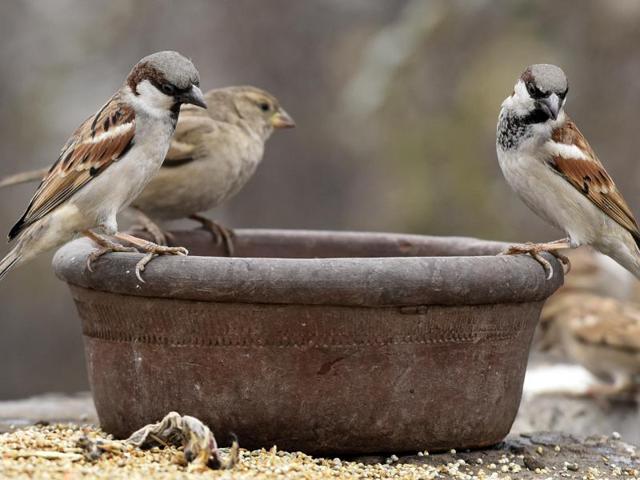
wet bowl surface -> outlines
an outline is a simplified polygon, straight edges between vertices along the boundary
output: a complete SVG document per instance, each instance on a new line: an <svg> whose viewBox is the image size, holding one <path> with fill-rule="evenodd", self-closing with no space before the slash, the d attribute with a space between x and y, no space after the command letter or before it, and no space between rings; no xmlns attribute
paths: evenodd
<svg viewBox="0 0 640 480"><path fill-rule="evenodd" d="M562 267L548 254L555 275L548 281L540 264L525 256L495 256L506 244L467 238L325 231L237 230L235 258L225 258L206 231L174 232L176 243L191 249L190 257L160 257L149 264L141 284L132 271L141 254L110 254L98 260L92 274L86 267L86 259L93 247L87 239L76 240L60 249L53 260L57 275L69 284L82 324L90 382L101 426L120 438L174 410L204 420L223 443L233 431L245 448L272 447L322 454L341 454L473 448L495 444L506 436L518 410L530 343L543 301L562 284Z"/></svg>

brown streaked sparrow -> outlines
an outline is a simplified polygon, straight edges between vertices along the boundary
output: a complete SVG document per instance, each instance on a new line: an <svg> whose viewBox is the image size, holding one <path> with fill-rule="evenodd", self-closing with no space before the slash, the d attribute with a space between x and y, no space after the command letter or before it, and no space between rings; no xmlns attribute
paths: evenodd
<svg viewBox="0 0 640 480"><path fill-rule="evenodd" d="M219 206L239 191L253 175L263 156L265 143L276 129L295 127L295 123L272 94L253 86L236 86L210 90L205 94L208 110L186 106L182 108L170 149L160 170L133 203L135 217L152 235L157 243L166 244L165 234L155 221L175 220L188 217L201 222L213 234L217 241L223 242L229 255L233 254L232 234L230 230L200 215L200 212ZM45 172L39 170L21 173L0 180L0 187L40 179Z"/></svg>
<svg viewBox="0 0 640 480"><path fill-rule="evenodd" d="M241 190L254 173L263 156L265 143L276 129L294 127L295 123L291 117L280 105L278 100L268 92L252 86L235 86L211 90L204 95L209 106L207 111L187 106L183 107L171 147L161 168L132 205L155 221L173 220L188 217L202 223L219 242L223 242L229 255L233 254L232 232L198 213L219 206ZM162 230L154 229L150 222L143 223L153 233ZM154 234L158 241L163 239Z"/></svg>
<svg viewBox="0 0 640 480"><path fill-rule="evenodd" d="M549 243L516 245L507 250L507 254L529 253L541 263L551 278L552 266L538 254L543 251L549 251L568 264L567 258L557 253L558 249L589 245L612 258L640 279L640 233L632 212L587 141L563 109L569 86L564 71L553 65L539 64L528 67L516 82L513 93L502 104L497 127L497 154L500 166L507 181L531 209L549 223L566 233L567 238Z"/></svg>
<svg viewBox="0 0 640 480"><path fill-rule="evenodd" d="M111 251L133 251L133 247L125 247L106 238L105 234L130 243L148 253L135 269L138 277L145 264L156 254L187 254L185 249L160 246L118 231L116 215L136 198L160 166L169 148L171 138L174 132L181 104L188 103L206 107L205 100L199 88L199 74L191 61L176 52L166 51L146 56L134 66L123 85L108 102L78 128L64 146L58 159L52 166L36 191L25 213L10 231L9 239L15 241L15 246L0 262L0 279L15 266L64 243L80 232L102 247L87 259L89 265L102 254Z"/></svg>
<svg viewBox="0 0 640 480"><path fill-rule="evenodd" d="M553 295L543 310L541 318L541 326L544 332L541 343L543 348L559 346L567 357L584 367L594 375L607 383L593 386L585 393L598 396L616 396L635 389L639 384L640 376L640 305L584 292L568 292L559 296Z"/></svg>

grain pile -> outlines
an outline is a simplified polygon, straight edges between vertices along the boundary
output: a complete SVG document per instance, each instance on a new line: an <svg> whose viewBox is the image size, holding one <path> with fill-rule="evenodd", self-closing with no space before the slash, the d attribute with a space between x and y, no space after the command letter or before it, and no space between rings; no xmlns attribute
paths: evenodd
<svg viewBox="0 0 640 480"><path fill-rule="evenodd" d="M316 458L300 453L287 453L276 449L249 451L240 449L239 462L230 470L211 470L186 463L181 449L172 447L143 450L124 442L115 441L95 427L60 424L34 426L11 431L0 435L0 479L23 478L71 479L82 478L111 479L194 479L213 478L236 479L431 479L470 479L565 478L593 479L604 478L637 478L638 471L610 460L602 461L602 449L597 450L597 462L566 461L559 446L551 448L538 446L530 451L510 448L459 454L453 451L442 455L429 455L428 451L401 458L392 455L388 457L366 457L353 461L337 459ZM100 456L93 455L85 444L99 442L103 451ZM220 449L221 458L229 455L229 449ZM636 463L631 454L628 461Z"/></svg>

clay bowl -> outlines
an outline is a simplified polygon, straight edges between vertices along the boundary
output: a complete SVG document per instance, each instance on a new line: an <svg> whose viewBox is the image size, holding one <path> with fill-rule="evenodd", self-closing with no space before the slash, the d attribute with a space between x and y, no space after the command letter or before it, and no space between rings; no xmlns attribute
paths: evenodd
<svg viewBox="0 0 640 480"><path fill-rule="evenodd" d="M562 267L548 254L555 276L547 281L540 265L527 256L494 256L505 244L465 238L321 231L239 230L236 237L237 258L216 257L221 253L206 231L175 232L176 242L191 249L192 257L162 257L151 262L141 284L132 273L139 254L111 254L98 261L94 274L84 264L92 246L86 239L66 244L53 259L56 272L69 285L81 318L91 387L102 428L120 438L174 410L201 418L221 440L234 431L244 448L272 447L322 454L374 453L485 447L501 441L509 431L519 405L530 343L544 300L563 283Z"/></svg>

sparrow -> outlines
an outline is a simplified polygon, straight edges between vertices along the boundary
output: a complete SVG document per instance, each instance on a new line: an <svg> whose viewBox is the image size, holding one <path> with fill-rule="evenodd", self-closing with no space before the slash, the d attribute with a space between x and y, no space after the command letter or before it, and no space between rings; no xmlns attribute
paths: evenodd
<svg viewBox="0 0 640 480"><path fill-rule="evenodd" d="M162 166L130 208L134 213L137 220L153 237L156 243L166 245L167 235L157 222L187 218L198 221L213 234L217 242L224 243L227 255L233 255L232 231L202 216L200 212L214 208L224 203L237 193L253 175L263 156L265 144L275 129L293 128L296 124L272 94L253 86L232 86L208 91L204 96L208 105L207 110L186 105L182 109L171 145ZM15 174L0 181L0 187L41 179L45 172L40 170Z"/></svg>
<svg viewBox="0 0 640 480"><path fill-rule="evenodd" d="M59 246L78 234L83 234L95 242L100 248L91 254L87 261L89 269L95 259L106 252L135 251L135 247L127 247L106 237L110 236L133 245L147 254L136 267L136 274L141 281L140 271L157 254L188 254L184 248L160 246L118 231L116 216L136 198L159 168L169 148L182 104L189 103L206 108L206 102L199 88L199 74L192 62L177 52L163 51L144 57L132 69L121 88L92 116L85 120L72 135L38 187L24 214L9 232L9 239L16 244L0 262L0 280L11 269L39 254Z"/></svg>
<svg viewBox="0 0 640 480"><path fill-rule="evenodd" d="M153 227L154 222L188 218L198 221L213 234L217 241L224 243L228 255L233 255L232 231L204 217L199 213L219 206L239 192L253 175L262 159L266 142L275 129L295 127L295 122L272 94L253 86L236 86L211 90L204 95L210 108L204 110L187 106L183 107L172 144L161 168L134 202L133 207L152 219L141 222L159 242L163 241L161 229Z"/></svg>
<svg viewBox="0 0 640 480"><path fill-rule="evenodd" d="M579 391L559 389L563 393L582 396L615 397L634 388L638 383L636 374L640 374L640 305L633 301L633 287L637 282L635 277L612 260L589 247L582 247L568 251L572 266L572 274L566 277L563 285L545 302L534 340L535 349L548 354L547 358L570 361L587 369L595 378ZM593 383L597 378L606 383Z"/></svg>
<svg viewBox="0 0 640 480"><path fill-rule="evenodd" d="M499 164L506 180L530 209L552 225L566 233L566 238L548 243L517 245L507 250L506 254L528 253L542 264L549 279L553 273L550 263L539 254L543 251L549 251L570 267L568 260L556 251L588 244L613 259L640 279L640 233L634 216L611 178L585 138L564 110L568 89L568 81L563 71L557 66L546 64L528 66L516 82L513 92L502 104L498 122L496 147Z"/></svg>
<svg viewBox="0 0 640 480"><path fill-rule="evenodd" d="M585 393L589 395L612 397L635 390L640 383L640 304L580 291L570 291L551 298L545 306L541 316L542 337L541 350L548 350L557 346L571 360L581 365L596 377L605 382L591 386Z"/></svg>

